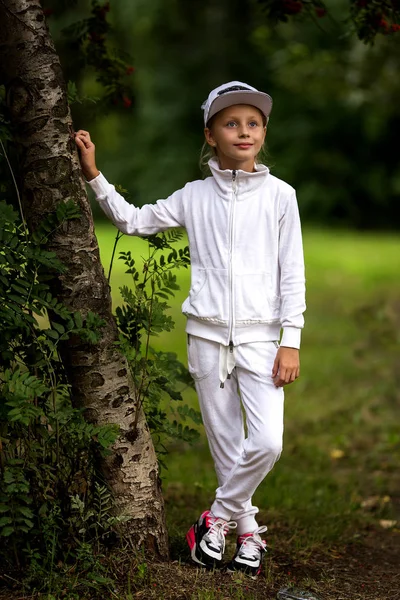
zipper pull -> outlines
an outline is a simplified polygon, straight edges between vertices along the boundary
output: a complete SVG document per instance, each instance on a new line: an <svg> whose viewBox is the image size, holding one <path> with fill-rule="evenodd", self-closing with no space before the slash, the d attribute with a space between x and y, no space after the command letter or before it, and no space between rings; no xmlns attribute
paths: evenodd
<svg viewBox="0 0 400 600"><path fill-rule="evenodd" d="M229 344L229 349L230 353L233 353L233 341L230 341Z"/></svg>
<svg viewBox="0 0 400 600"><path fill-rule="evenodd" d="M237 191L237 172L238 171L234 170L232 172L232 187L233 193L236 197Z"/></svg>

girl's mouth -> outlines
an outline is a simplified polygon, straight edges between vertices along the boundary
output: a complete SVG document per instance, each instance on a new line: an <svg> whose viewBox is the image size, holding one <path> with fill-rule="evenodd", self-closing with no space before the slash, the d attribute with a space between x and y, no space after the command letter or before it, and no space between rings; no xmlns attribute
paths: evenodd
<svg viewBox="0 0 400 600"><path fill-rule="evenodd" d="M235 146L242 149L246 149L251 147L253 145L249 143L243 143L241 144L235 144Z"/></svg>

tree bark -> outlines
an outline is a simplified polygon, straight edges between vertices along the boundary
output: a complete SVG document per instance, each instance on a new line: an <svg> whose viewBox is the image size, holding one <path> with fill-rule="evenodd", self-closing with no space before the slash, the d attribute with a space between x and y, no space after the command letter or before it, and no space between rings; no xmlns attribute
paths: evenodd
<svg viewBox="0 0 400 600"><path fill-rule="evenodd" d="M112 449L112 454L104 463L104 476L113 492L118 512L132 518L126 524L125 534L135 547L142 546L164 558L169 554L158 464L149 430L142 411L136 432L132 430L136 407L134 390L126 362L112 344L117 338L117 328L112 315L110 290L101 264L90 205L81 172L73 134L73 128L60 61L48 30L39 0L0 0L0 83L5 84L8 110L13 130L13 140L18 158L25 218L30 229L34 229L46 213L53 211L59 202L72 198L81 210L81 218L68 221L51 241L51 247L67 268L66 272L53 281L53 291L66 306L85 315L89 310L96 313L106 321L100 342L91 346L76 339L70 340L62 350L63 361L72 389L74 406L85 407L86 418L95 423L117 423L121 434Z"/></svg>

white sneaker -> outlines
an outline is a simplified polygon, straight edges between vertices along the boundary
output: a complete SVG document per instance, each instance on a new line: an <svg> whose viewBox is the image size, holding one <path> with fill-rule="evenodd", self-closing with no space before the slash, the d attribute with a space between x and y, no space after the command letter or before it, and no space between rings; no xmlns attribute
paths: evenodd
<svg viewBox="0 0 400 600"><path fill-rule="evenodd" d="M199 565L209 568L221 567L225 546L225 537L229 530L236 528L236 522L232 521L228 522L223 519L213 516L210 511L204 511L196 523L194 523L186 535L187 542L189 546L192 560Z"/></svg>
<svg viewBox="0 0 400 600"><path fill-rule="evenodd" d="M245 573L253 579L256 579L260 573L262 568L263 559L266 552L266 541L261 539L260 534L268 530L266 526L259 527L253 532L239 536L237 540L237 545L235 554L233 558L226 568L227 572L235 572L240 571Z"/></svg>

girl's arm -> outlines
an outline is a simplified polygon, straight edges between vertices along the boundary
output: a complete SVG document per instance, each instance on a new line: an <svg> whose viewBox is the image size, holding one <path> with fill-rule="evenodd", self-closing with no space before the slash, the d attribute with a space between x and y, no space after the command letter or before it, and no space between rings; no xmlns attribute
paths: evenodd
<svg viewBox="0 0 400 600"><path fill-rule="evenodd" d="M306 308L305 299L305 272L300 217L295 192L294 191L286 197L286 202L282 202L282 211L280 219L279 254L281 309L281 323L283 330L281 345L277 353L272 372L273 381L276 387L280 387L290 383L300 376L300 365L299 352L301 337L301 331L304 325L304 319L303 314Z"/></svg>
<svg viewBox="0 0 400 600"><path fill-rule="evenodd" d="M305 272L301 225L299 211L295 193L293 189L281 203L281 212L279 226L279 257L280 279L281 312L280 317L283 332L281 342L281 346L300 349L301 331L304 326L304 313L306 309L305 296Z"/></svg>
<svg viewBox="0 0 400 600"><path fill-rule="evenodd" d="M91 141L89 132L80 129L75 135L75 140L80 152L80 160L83 174L92 189L101 208L119 230L129 235L147 236L173 227L184 227L184 214L182 202L182 190L177 191L165 200L160 200L155 204L148 204L139 209L125 200L107 180L97 168L95 158L95 144Z"/></svg>

